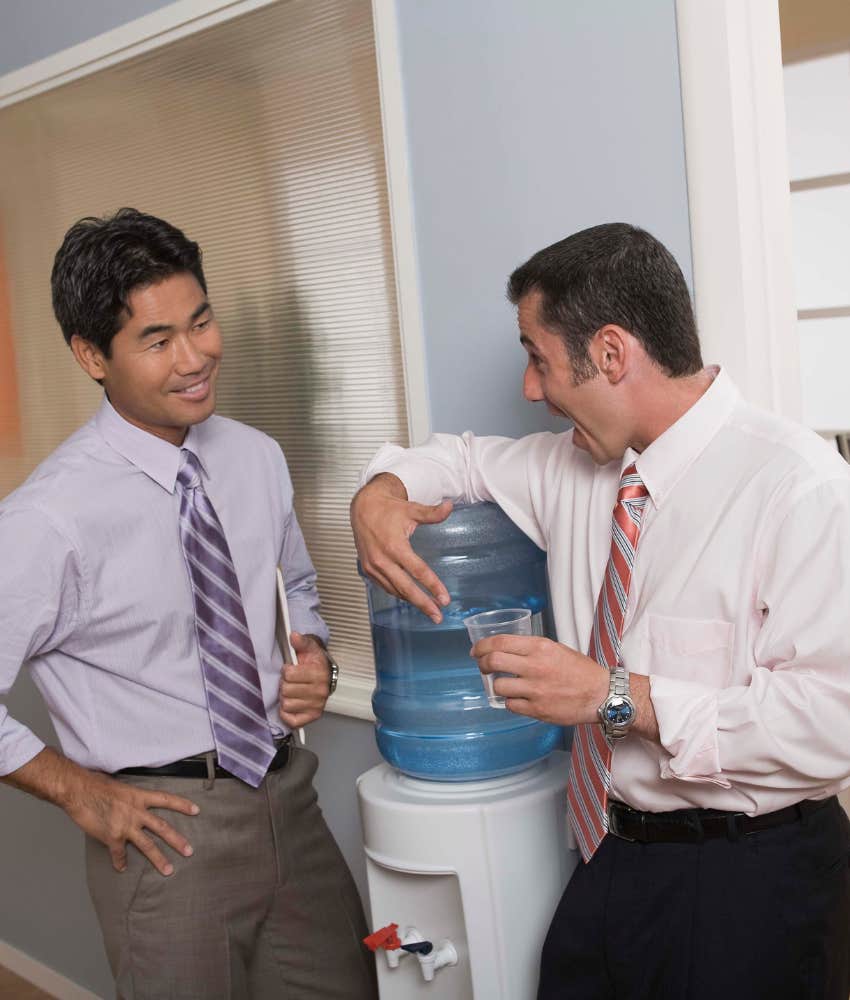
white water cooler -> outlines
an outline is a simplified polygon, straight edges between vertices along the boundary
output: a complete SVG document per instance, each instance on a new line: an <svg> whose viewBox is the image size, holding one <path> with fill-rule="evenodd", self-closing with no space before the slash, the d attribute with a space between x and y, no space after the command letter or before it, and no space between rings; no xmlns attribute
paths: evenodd
<svg viewBox="0 0 850 1000"><path fill-rule="evenodd" d="M442 1000L533 1000L536 994L540 953L549 922L579 855L568 847L566 824L566 788L570 755L560 750L517 774L480 781L448 782L414 779L383 763L358 778L358 790L365 845L373 929L396 923L403 942L426 941L434 944L428 955L378 949L376 956L381 1000L404 1000L432 997Z"/></svg>

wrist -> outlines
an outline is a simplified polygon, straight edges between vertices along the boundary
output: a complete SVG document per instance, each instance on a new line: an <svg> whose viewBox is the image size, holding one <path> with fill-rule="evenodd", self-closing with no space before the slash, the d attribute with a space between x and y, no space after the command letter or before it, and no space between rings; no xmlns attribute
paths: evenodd
<svg viewBox="0 0 850 1000"><path fill-rule="evenodd" d="M334 693L337 686L339 674L339 667L324 641L318 636L312 634L308 634L304 637L313 639L320 647L324 655L327 664L329 689L328 697Z"/></svg>
<svg viewBox="0 0 850 1000"><path fill-rule="evenodd" d="M608 741L616 741L626 738L632 730L637 718L637 706L632 697L630 687L630 675L620 663L608 672L608 692L597 709L598 720Z"/></svg>
<svg viewBox="0 0 850 1000"><path fill-rule="evenodd" d="M60 754L56 753L56 757L50 792L46 797L56 805L68 813L84 796L81 791L86 780L91 777L91 773Z"/></svg>
<svg viewBox="0 0 850 1000"><path fill-rule="evenodd" d="M634 719L627 731L655 743L660 742L658 725L651 699L650 677L646 675L626 672L629 697L634 707ZM611 693L610 675L608 671L601 671L604 678L604 689L593 706L590 722L600 724L599 712Z"/></svg>
<svg viewBox="0 0 850 1000"><path fill-rule="evenodd" d="M608 696L610 684L610 675L608 670L602 667L593 659L593 674L594 682L589 692L588 700L585 709L585 717L582 721L588 724L599 724L599 708Z"/></svg>

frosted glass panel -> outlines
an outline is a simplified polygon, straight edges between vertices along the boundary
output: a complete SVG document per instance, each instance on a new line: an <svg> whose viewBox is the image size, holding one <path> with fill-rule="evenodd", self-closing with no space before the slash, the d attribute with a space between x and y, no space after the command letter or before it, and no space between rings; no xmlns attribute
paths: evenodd
<svg viewBox="0 0 850 1000"><path fill-rule="evenodd" d="M850 207L850 184L834 187L794 192L792 197L793 245L795 264L795 277L798 309L826 308L850 305ZM850 161L844 169L850 170Z"/></svg>
<svg viewBox="0 0 850 1000"><path fill-rule="evenodd" d="M850 172L850 53L846 52L786 66L784 70L784 81L790 176L792 181L820 176Z"/></svg>
<svg viewBox="0 0 850 1000"><path fill-rule="evenodd" d="M297 513L317 569L322 605L344 673L342 688L353 676L367 692L374 672L366 605L348 520L348 506L360 469L383 441L408 442L371 0L283 0L7 107L0 114L0 497L18 485L34 466L96 409L102 393L75 365L51 314L49 284L51 261L66 228L82 215L101 214L127 204L163 216L201 243L208 286L225 336L225 358L219 385L219 412L255 425L277 439L286 451L296 490Z"/></svg>
<svg viewBox="0 0 850 1000"><path fill-rule="evenodd" d="M799 333L804 422L817 430L850 430L850 317L835 319L801 320L798 325Z"/></svg>

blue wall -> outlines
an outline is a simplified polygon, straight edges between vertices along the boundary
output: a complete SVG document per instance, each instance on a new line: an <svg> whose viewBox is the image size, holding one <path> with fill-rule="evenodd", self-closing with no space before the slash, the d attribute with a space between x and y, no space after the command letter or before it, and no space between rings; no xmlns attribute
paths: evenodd
<svg viewBox="0 0 850 1000"><path fill-rule="evenodd" d="M0 75L20 68L169 4L172 0L3 0L0 4Z"/></svg>
<svg viewBox="0 0 850 1000"><path fill-rule="evenodd" d="M503 291L510 271L537 250L577 230L606 221L627 221L646 227L670 247L690 281L691 260L674 0L427 0L397 0L433 429L518 434L552 426L544 411L521 400L520 382L523 360L512 310Z"/></svg>

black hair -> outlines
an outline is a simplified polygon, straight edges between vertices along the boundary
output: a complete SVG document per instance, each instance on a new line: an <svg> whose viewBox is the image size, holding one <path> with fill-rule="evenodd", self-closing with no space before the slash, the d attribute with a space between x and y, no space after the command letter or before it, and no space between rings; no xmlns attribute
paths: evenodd
<svg viewBox="0 0 850 1000"><path fill-rule="evenodd" d="M51 278L53 310L68 344L75 334L93 343L109 358L112 340L129 315L128 297L135 289L157 283L174 274L187 273L193 274L206 294L200 247L170 223L132 208L122 208L113 215L102 218L88 217L79 220L68 230L54 260Z"/></svg>
<svg viewBox="0 0 850 1000"><path fill-rule="evenodd" d="M585 229L538 252L509 276L507 295L513 304L535 289L541 293L539 321L563 338L573 367L577 384L596 375L597 370L587 350L594 333L607 324L619 325L638 339L648 354L669 376L677 377L697 373L703 366L691 299L681 271L672 255L657 239L644 230L625 223L608 223Z"/></svg>

